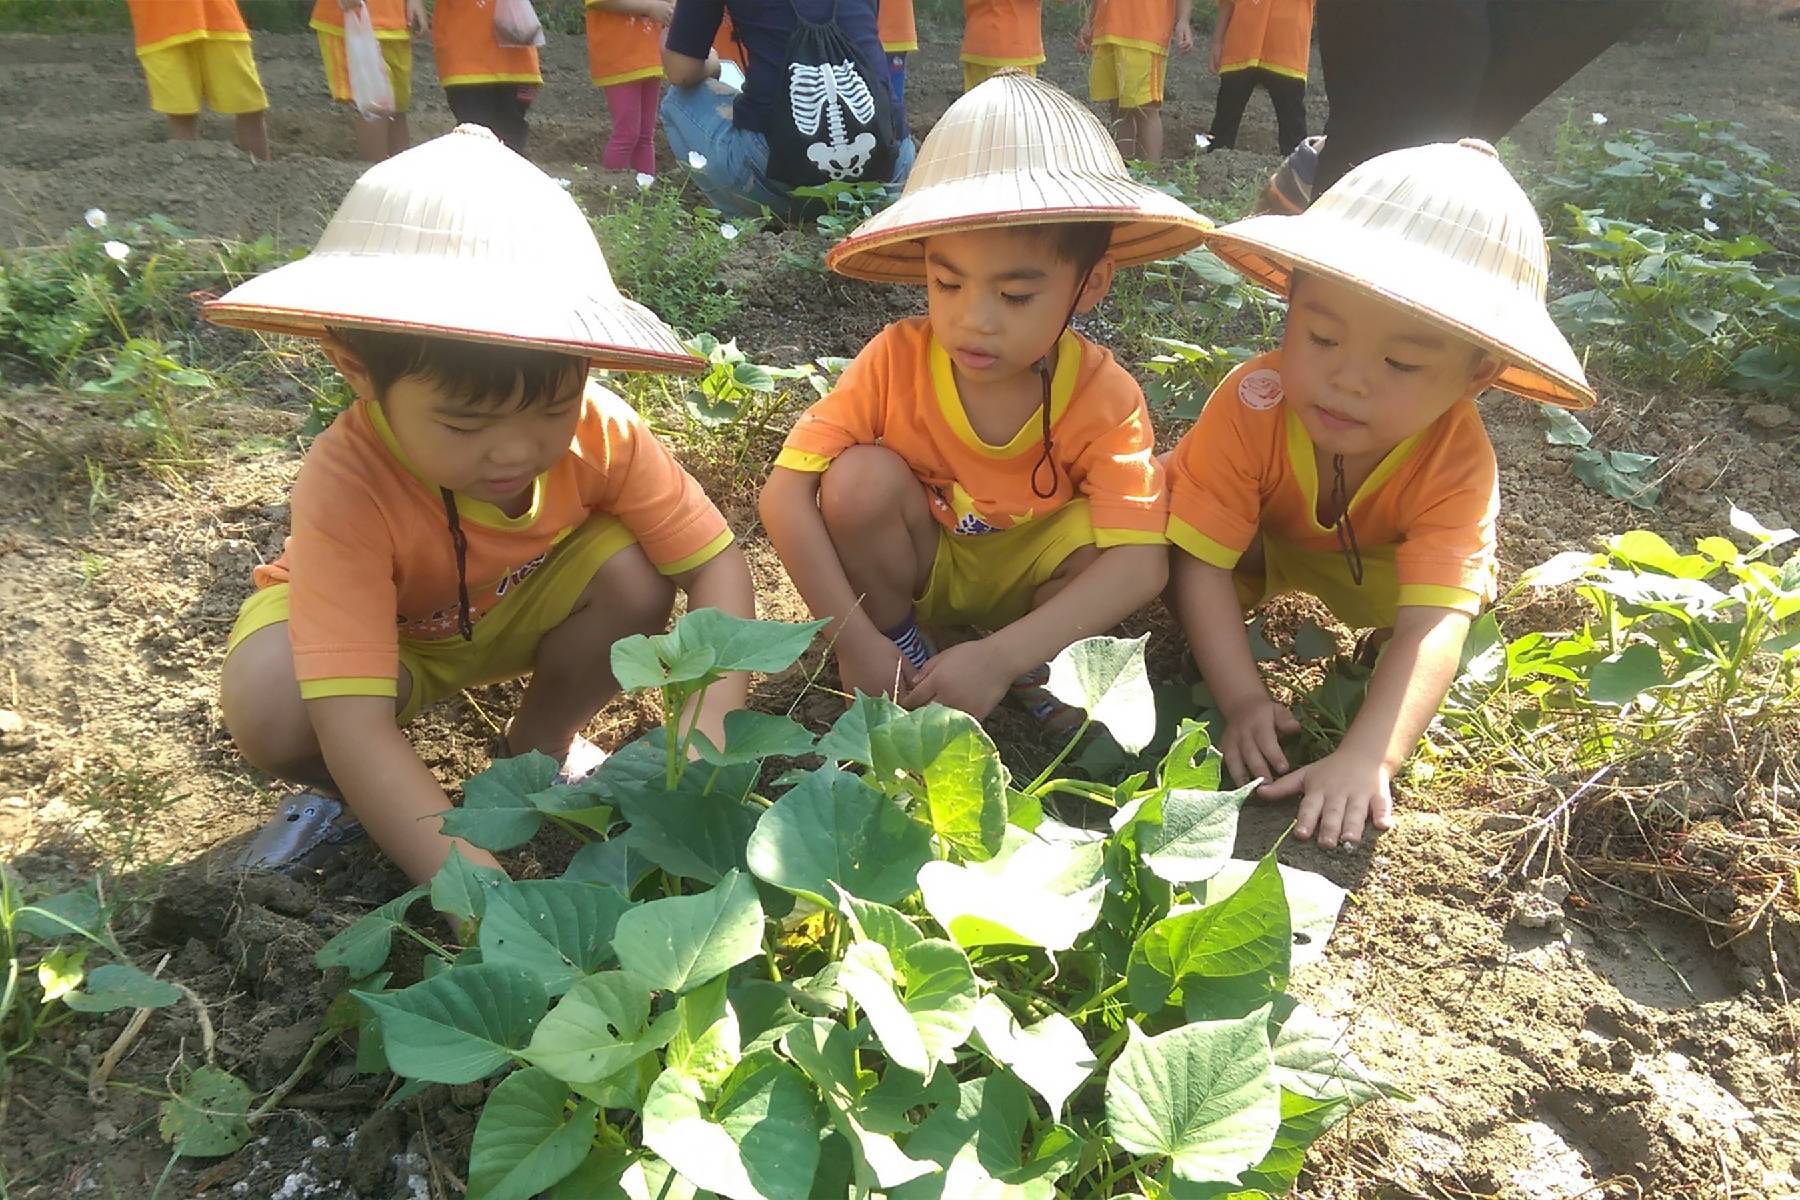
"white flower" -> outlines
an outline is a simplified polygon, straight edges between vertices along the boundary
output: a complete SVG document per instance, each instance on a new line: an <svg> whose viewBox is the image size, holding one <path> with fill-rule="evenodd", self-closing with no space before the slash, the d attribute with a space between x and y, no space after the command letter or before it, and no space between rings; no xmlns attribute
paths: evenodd
<svg viewBox="0 0 1800 1200"><path fill-rule="evenodd" d="M728 223L722 223L719 228L719 232L724 239L729 241L734 240L739 236L740 230L735 225Z"/></svg>
<svg viewBox="0 0 1800 1200"><path fill-rule="evenodd" d="M131 248L123 242L115 240L110 240L104 243L104 249L106 254L115 261L123 263L131 253Z"/></svg>
<svg viewBox="0 0 1800 1200"><path fill-rule="evenodd" d="M1698 204L1701 209L1706 210L1711 210L1714 206L1714 196L1709 192L1705 192L1699 197Z"/></svg>
<svg viewBox="0 0 1800 1200"><path fill-rule="evenodd" d="M1194 141L1197 148L1203 151L1208 149L1211 145L1213 139L1207 134L1203 132L1195 133Z"/></svg>
<svg viewBox="0 0 1800 1200"><path fill-rule="evenodd" d="M1703 220L1703 229L1708 233L1717 233L1721 227L1718 224L1709 218Z"/></svg>
<svg viewBox="0 0 1800 1200"><path fill-rule="evenodd" d="M553 181L565 190L571 189L572 185L572 181L567 178L556 177Z"/></svg>
<svg viewBox="0 0 1800 1200"><path fill-rule="evenodd" d="M1598 112L1591 113L1591 123L1596 126L1603 126L1608 123L1608 119L1605 114Z"/></svg>
<svg viewBox="0 0 1800 1200"><path fill-rule="evenodd" d="M646 190L650 188L655 180L655 176L647 173L640 172L636 174L636 181L640 190Z"/></svg>
<svg viewBox="0 0 1800 1200"><path fill-rule="evenodd" d="M700 171L705 169L708 161L706 157L698 151L690 150L687 159L689 165L692 170Z"/></svg>
<svg viewBox="0 0 1800 1200"><path fill-rule="evenodd" d="M107 214L101 208L95 207L85 211L84 219L89 228L98 229L107 224Z"/></svg>

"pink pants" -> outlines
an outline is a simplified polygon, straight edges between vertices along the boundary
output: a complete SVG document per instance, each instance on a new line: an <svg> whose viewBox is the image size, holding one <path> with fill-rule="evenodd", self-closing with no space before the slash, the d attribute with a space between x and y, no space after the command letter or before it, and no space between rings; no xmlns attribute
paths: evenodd
<svg viewBox="0 0 1800 1200"><path fill-rule="evenodd" d="M655 174L655 137L660 96L660 78L652 77L604 88L605 101L611 118L612 130L603 154L603 167L612 170L632 169L645 174Z"/></svg>

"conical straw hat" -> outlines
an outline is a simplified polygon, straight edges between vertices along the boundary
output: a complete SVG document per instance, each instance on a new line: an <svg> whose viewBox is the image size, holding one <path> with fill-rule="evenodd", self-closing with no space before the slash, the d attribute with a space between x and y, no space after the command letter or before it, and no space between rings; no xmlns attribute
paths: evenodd
<svg viewBox="0 0 1800 1200"><path fill-rule="evenodd" d="M1053 86L1016 71L1002 71L957 99L926 137L899 201L865 222L827 253L827 267L847 276L874 281L919 283L925 279L922 238L931 235L1031 224L1094 221L1115 223L1110 255L1117 265L1126 266L1172 257L1198 244L1211 223L1175 198L1133 181L1105 128L1087 108Z"/></svg>
<svg viewBox="0 0 1800 1200"><path fill-rule="evenodd" d="M465 126L370 167L350 189L310 256L249 280L206 306L205 315L219 324L304 336L322 336L328 325L387 330L564 352L589 358L595 367L690 372L704 367L653 313L619 293L591 228L569 195L555 181L478 126Z"/></svg>
<svg viewBox="0 0 1800 1200"><path fill-rule="evenodd" d="M1485 142L1469 139L1391 151L1354 167L1299 215L1262 215L1238 221L1204 235L1216 254L1248 277L1285 296L1293 270L1337 279L1477 344L1507 365L1493 385L1530 399L1574 409L1591 407L1595 398L1580 361L1546 311L1547 250L1540 222L1531 202Z"/></svg>

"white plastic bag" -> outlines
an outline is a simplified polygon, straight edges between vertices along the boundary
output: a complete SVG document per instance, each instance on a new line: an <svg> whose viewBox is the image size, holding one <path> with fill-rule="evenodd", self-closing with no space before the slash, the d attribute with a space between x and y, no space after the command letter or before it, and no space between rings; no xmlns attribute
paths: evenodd
<svg viewBox="0 0 1800 1200"><path fill-rule="evenodd" d="M540 21L530 0L495 0L494 26L496 39L500 46L514 48L542 47L546 42Z"/></svg>
<svg viewBox="0 0 1800 1200"><path fill-rule="evenodd" d="M344 13L344 34L347 69L353 101L364 119L372 120L393 116L395 109L395 99L381 45L374 32L367 3Z"/></svg>

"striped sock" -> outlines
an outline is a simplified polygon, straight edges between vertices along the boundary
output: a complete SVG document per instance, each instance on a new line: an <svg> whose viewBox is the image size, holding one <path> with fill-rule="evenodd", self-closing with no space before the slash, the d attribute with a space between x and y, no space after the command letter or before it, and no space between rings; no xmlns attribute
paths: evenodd
<svg viewBox="0 0 1800 1200"><path fill-rule="evenodd" d="M916 670L922 668L933 654L934 650L918 625L914 614L909 613L904 622L893 629L884 632L887 637L896 644L903 658Z"/></svg>

